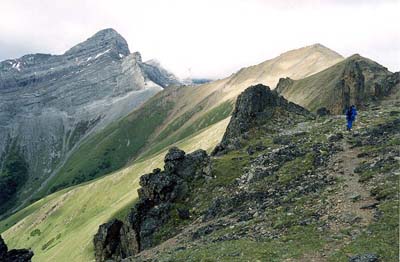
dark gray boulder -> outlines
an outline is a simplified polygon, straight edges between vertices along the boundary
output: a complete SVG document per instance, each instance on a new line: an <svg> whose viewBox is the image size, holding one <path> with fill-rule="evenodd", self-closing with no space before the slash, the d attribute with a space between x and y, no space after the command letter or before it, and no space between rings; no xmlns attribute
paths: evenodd
<svg viewBox="0 0 400 262"><path fill-rule="evenodd" d="M349 257L349 262L379 262L379 257L375 254L367 253L365 254L357 255L350 258Z"/></svg>

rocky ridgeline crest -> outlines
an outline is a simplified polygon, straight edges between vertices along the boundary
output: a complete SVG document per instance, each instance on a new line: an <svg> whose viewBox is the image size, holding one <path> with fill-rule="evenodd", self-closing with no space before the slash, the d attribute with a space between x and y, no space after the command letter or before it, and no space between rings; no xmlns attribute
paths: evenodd
<svg viewBox="0 0 400 262"><path fill-rule="evenodd" d="M100 226L98 232L94 237L95 257L97 262L107 261L111 259L118 261L122 259L136 254L143 250L150 248L154 245L152 236L169 218L169 214L171 210L171 204L176 200L184 198L190 189L189 184L193 179L210 176L210 158L204 150L198 150L190 154L185 154L185 152L175 147L170 149L165 158L164 171L156 169L151 173L142 176L139 183L141 187L138 191L139 199L124 222L116 219ZM190 215L188 210L177 210L181 219L187 219Z"/></svg>
<svg viewBox="0 0 400 262"><path fill-rule="evenodd" d="M109 28L100 31L85 41L73 47L64 53L67 55L76 57L82 55L86 56L89 53L95 53L99 51L110 50L111 53L117 57L126 56L130 54L129 48L127 43L125 39L116 31L113 29Z"/></svg>
<svg viewBox="0 0 400 262"><path fill-rule="evenodd" d="M261 127L273 120L281 120L278 122L285 122L294 117L308 117L312 115L304 108L288 101L277 93L276 91L271 91L269 87L261 84L247 88L237 99L236 105L229 124L220 144L215 149L211 155L219 155L230 150L240 147L240 137L246 136L246 133L255 127Z"/></svg>
<svg viewBox="0 0 400 262"><path fill-rule="evenodd" d="M1 236L0 237L0 261L3 262L30 262L34 254L31 250L23 249L16 249L8 250L8 248Z"/></svg>

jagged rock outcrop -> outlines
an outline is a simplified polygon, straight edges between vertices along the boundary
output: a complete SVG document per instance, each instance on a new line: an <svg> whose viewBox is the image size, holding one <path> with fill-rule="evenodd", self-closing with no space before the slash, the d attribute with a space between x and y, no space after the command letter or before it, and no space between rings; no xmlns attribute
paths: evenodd
<svg viewBox="0 0 400 262"><path fill-rule="evenodd" d="M142 61L139 53L130 54L127 42L119 33L112 29L105 29L83 42L73 47L61 55L39 54L26 55L17 59L11 59L0 62L0 165L9 153L7 148L13 145L19 148L24 158L29 165L30 175L25 187L18 196L20 201L27 198L50 177L54 176L57 172L57 167L63 163L73 149L77 147L84 138L129 113L164 87L180 83L171 73Z"/></svg>
<svg viewBox="0 0 400 262"><path fill-rule="evenodd" d="M373 61L358 55L353 55L345 60L323 71L300 80L293 80L286 78L281 78L277 86L276 90L287 99L312 111L316 111L320 108L324 107L332 113L337 114L341 114L346 107L353 104L361 108L370 102L382 99L391 96L399 96L400 90L400 72L392 73L384 67Z"/></svg>
<svg viewBox="0 0 400 262"><path fill-rule="evenodd" d="M0 261L3 262L30 262L32 257L34 255L32 251L27 249L16 249L8 250L8 248L1 236L0 237Z"/></svg>
<svg viewBox="0 0 400 262"><path fill-rule="evenodd" d="M114 254L121 254L120 241L120 232L123 222L114 218L113 220L100 226L98 232L94 238L94 247L96 251L95 256L96 261L106 261L107 259L114 258Z"/></svg>
<svg viewBox="0 0 400 262"><path fill-rule="evenodd" d="M140 179L139 199L129 214L125 222L114 220L100 226L98 231L94 238L95 253L96 261L101 262L110 259L117 261L140 252L153 246L154 244L153 235L162 225L168 221L173 202L184 198L190 189L189 183L197 178L210 176L210 158L204 150L198 150L190 154L185 154L185 152L177 148L171 148L165 157L165 161L164 170L156 169L151 173L142 176ZM187 210L185 210L182 219L187 219ZM182 213L182 209L178 212Z"/></svg>
<svg viewBox="0 0 400 262"><path fill-rule="evenodd" d="M259 128L272 121L277 120L282 124L289 122L295 117L307 117L311 115L307 110L293 103L289 102L275 91L271 91L268 87L260 84L258 85L252 86L245 90L237 99L235 109L229 124L220 144L215 149L212 154L215 155L221 154L227 151L240 147L240 137L255 127Z"/></svg>

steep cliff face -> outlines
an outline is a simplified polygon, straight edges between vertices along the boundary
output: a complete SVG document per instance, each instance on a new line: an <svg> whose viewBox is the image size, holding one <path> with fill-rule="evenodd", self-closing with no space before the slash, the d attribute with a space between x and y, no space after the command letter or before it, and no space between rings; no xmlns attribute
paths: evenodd
<svg viewBox="0 0 400 262"><path fill-rule="evenodd" d="M277 86L277 91L287 99L293 102L305 107L310 110L315 111L323 107L336 114L342 113L343 109L348 106L353 104L359 107L363 107L367 103L371 101L398 94L400 89L400 84L399 73L392 73L384 67L373 61L358 55L353 55L345 60L319 73L300 80L293 80L289 78L281 78Z"/></svg>
<svg viewBox="0 0 400 262"><path fill-rule="evenodd" d="M147 74L144 68L153 67L142 63L139 53L131 54L126 41L114 29L105 29L83 42L73 47L62 55L34 54L15 59L7 60L0 63L0 155L2 159L7 158L9 145L15 145L23 155L29 166L30 175L24 187L18 195L17 202L28 198L32 193L43 185L47 178L56 175L58 168L82 139L128 113L169 84L167 80L160 85L156 78L163 78L155 74Z"/></svg>

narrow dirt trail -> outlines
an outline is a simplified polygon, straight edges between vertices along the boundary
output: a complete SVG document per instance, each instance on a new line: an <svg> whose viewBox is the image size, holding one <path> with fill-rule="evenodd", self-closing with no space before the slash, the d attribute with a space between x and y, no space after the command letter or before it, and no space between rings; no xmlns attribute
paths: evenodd
<svg viewBox="0 0 400 262"><path fill-rule="evenodd" d="M371 223L373 218L373 209L361 208L370 205L378 203L370 194L369 190L359 180L359 176L353 171L357 168L363 159L356 156L361 152L356 148L351 148L345 136L340 143L343 150L337 153L331 160L330 164L333 168L333 174L338 180L337 189L332 194L327 201L331 206L323 219L327 221L332 234L340 234L343 229L347 228L351 225L356 224L360 226L365 226ZM340 243L336 242L332 242L328 244L321 250L304 254L303 256L297 259L289 259L284 262L326 262L329 255L337 250L348 241L344 240ZM328 219L328 217L334 217L337 219Z"/></svg>
<svg viewBox="0 0 400 262"><path fill-rule="evenodd" d="M333 211L335 215L339 218L342 223L332 224L332 229L337 233L343 225L343 222L351 224L354 223L358 223L362 225L367 225L372 221L373 217L372 209L362 208L377 202L370 194L369 190L359 180L359 176L354 171L357 166L361 163L362 159L356 156L361 152L356 148L351 148L345 138L342 142L343 151L340 152L334 157L333 162L336 168L335 176L339 179L339 187L337 192L332 196L332 200L336 205Z"/></svg>

